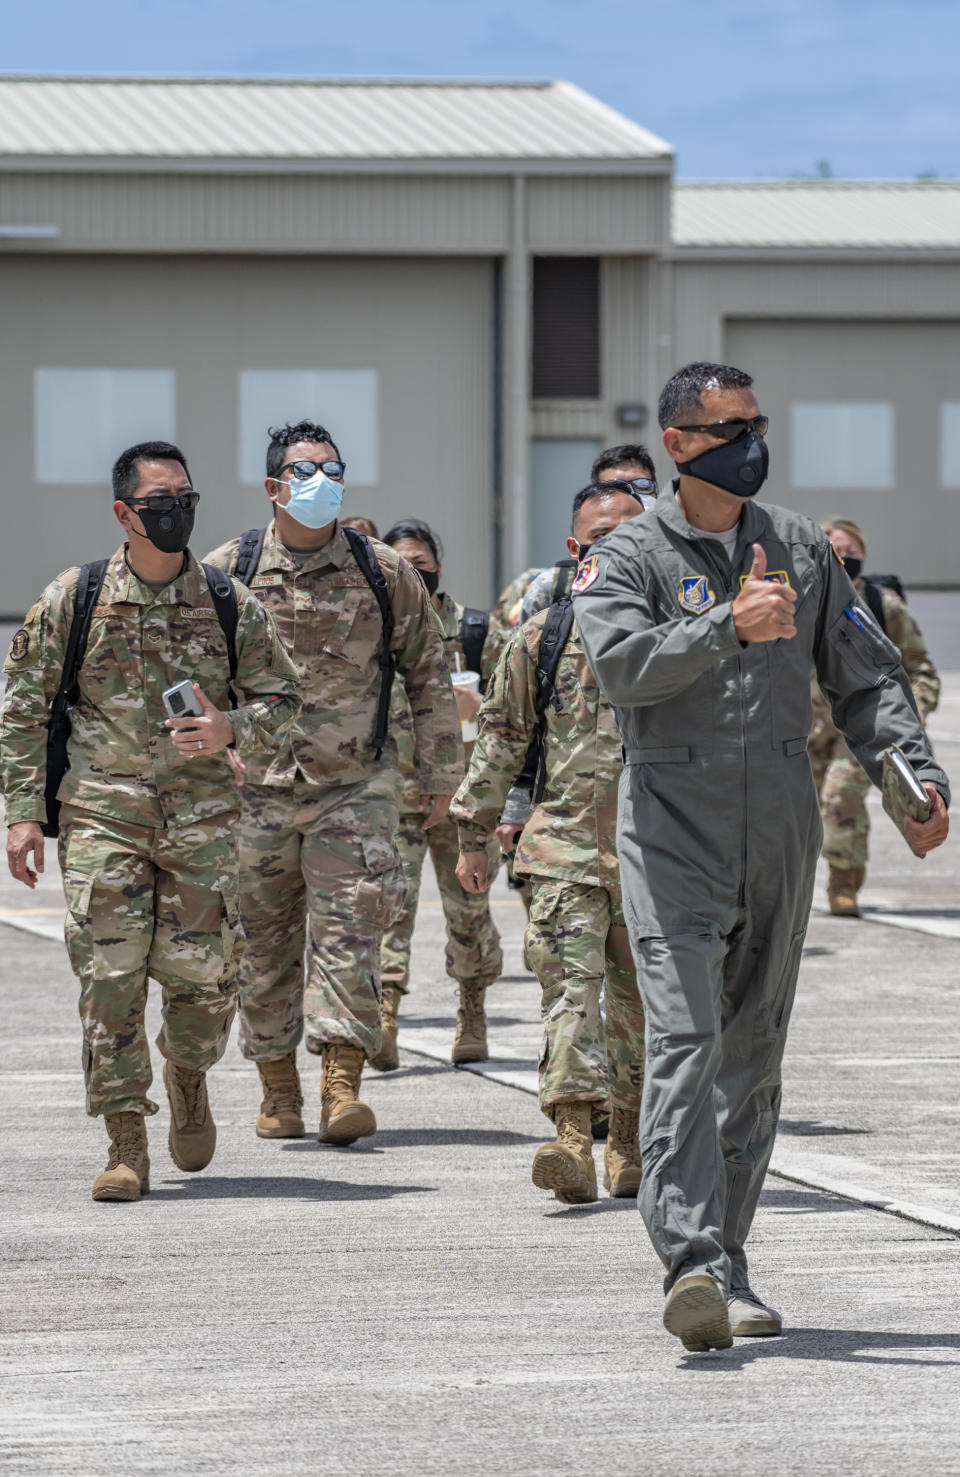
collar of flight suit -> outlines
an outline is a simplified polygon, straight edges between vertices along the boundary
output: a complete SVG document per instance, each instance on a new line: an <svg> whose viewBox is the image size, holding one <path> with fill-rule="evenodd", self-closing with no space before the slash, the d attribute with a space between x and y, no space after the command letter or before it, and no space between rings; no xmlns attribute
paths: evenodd
<svg viewBox="0 0 960 1477"><path fill-rule="evenodd" d="M110 559L98 603L133 604L147 606L156 604L196 607L211 607L211 597L204 571L187 549L183 568L178 576L158 592L154 591L135 574L126 561L126 543Z"/></svg>
<svg viewBox="0 0 960 1477"><path fill-rule="evenodd" d="M684 515L677 498L679 487L679 478L673 480L670 494L661 496L657 501L656 515L663 524L689 541L695 541L716 536L690 525ZM732 563L737 564L745 548L760 538L767 529L767 520L752 500L746 500L739 521L737 542Z"/></svg>
<svg viewBox="0 0 960 1477"><path fill-rule="evenodd" d="M266 529L263 547L257 567L257 572L278 571L295 574L301 574L332 566L340 570L353 558L339 520L337 520L333 536L328 542L302 559L296 559L284 546L277 535L275 518Z"/></svg>

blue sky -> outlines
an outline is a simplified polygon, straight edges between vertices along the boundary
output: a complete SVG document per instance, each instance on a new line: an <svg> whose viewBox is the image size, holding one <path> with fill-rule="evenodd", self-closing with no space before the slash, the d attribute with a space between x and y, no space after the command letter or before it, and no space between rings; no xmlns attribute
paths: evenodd
<svg viewBox="0 0 960 1477"><path fill-rule="evenodd" d="M776 177L815 172L822 159L840 177L912 178L920 172L960 177L960 92L956 78L960 45L959 0L917 0L911 4L864 0L592 0L230 0L35 0L6 9L0 48L0 71L148 74L567 78L667 139L677 150L680 178Z"/></svg>

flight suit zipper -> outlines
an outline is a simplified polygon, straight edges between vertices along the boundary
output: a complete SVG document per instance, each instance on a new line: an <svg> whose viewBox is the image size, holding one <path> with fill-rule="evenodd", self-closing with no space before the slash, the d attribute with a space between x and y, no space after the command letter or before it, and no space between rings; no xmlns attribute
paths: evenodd
<svg viewBox="0 0 960 1477"><path fill-rule="evenodd" d="M743 783L743 819L741 837L741 868L738 891L738 907L743 909L745 905L746 874L748 845L748 795L746 721L744 693L744 668L741 652L737 656L741 760ZM736 580L733 563L722 549L714 550L709 547L710 539L700 541L705 545L702 551L708 562L712 561L726 593L732 600L736 598Z"/></svg>

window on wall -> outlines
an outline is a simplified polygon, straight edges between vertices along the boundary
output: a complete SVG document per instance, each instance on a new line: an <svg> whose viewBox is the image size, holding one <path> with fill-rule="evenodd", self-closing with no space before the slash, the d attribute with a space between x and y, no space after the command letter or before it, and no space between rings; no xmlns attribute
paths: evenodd
<svg viewBox="0 0 960 1477"><path fill-rule="evenodd" d="M891 402L798 402L791 406L791 481L794 488L806 489L855 488L892 489L895 482L894 406Z"/></svg>
<svg viewBox="0 0 960 1477"><path fill-rule="evenodd" d="M542 399L595 398L600 396L599 259L591 257L540 257L533 260L533 397Z"/></svg>
<svg viewBox="0 0 960 1477"><path fill-rule="evenodd" d="M379 376L376 370L252 370L243 370L239 376L239 476L241 483L254 485L263 482L268 428L307 419L324 427L334 439L347 466L346 480L350 486L376 485L379 480Z"/></svg>
<svg viewBox="0 0 960 1477"><path fill-rule="evenodd" d="M960 489L960 402L942 403L940 409L940 460L941 466L940 479L942 487L950 489Z"/></svg>
<svg viewBox="0 0 960 1477"><path fill-rule="evenodd" d="M176 439L176 380L174 370L134 368L77 368L47 367L34 370L34 481L42 485L101 484L109 480L112 464L121 452L138 441Z"/></svg>

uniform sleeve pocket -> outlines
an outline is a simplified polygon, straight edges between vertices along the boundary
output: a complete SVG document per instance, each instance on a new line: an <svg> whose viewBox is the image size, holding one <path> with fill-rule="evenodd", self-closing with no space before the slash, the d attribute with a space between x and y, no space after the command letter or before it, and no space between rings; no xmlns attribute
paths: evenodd
<svg viewBox="0 0 960 1477"><path fill-rule="evenodd" d="M874 625L871 616L860 612L863 625L858 625L843 613L834 628L836 644L844 664L857 678L860 686L878 687L896 670L900 660L898 651L892 644Z"/></svg>

